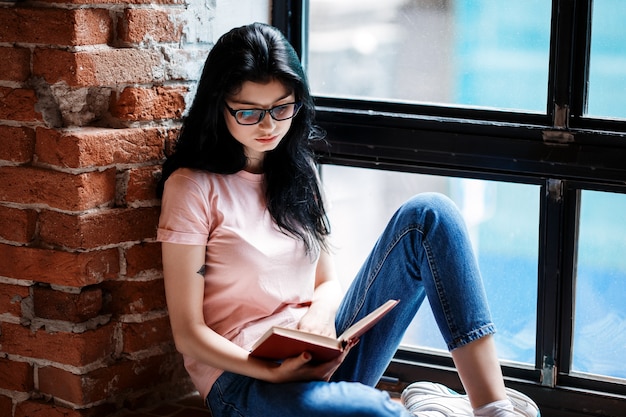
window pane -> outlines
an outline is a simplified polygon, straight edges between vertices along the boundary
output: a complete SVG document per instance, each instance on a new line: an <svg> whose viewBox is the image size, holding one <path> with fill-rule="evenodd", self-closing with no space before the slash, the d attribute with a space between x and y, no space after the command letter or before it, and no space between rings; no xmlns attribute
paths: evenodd
<svg viewBox="0 0 626 417"><path fill-rule="evenodd" d="M521 110L546 113L551 1L531 0L513 2L486 0L341 0L310 0L309 47L308 69L313 92L317 95L414 102Z"/></svg>
<svg viewBox="0 0 626 417"><path fill-rule="evenodd" d="M576 284L576 302L572 369L575 371L611 377L626 378L626 364L624 357L626 346L626 194L587 191L582 191L582 201L580 219Z"/></svg>
<svg viewBox="0 0 626 417"><path fill-rule="evenodd" d="M626 25L626 3L622 0L593 0L590 70L589 75L588 115L599 117L626 118Z"/></svg>
<svg viewBox="0 0 626 417"><path fill-rule="evenodd" d="M539 204L539 186L423 175L327 165L322 165L322 176L330 202L330 213L338 271L344 287L348 286L395 210L406 200L415 194L426 191L442 192L452 198L461 210L467 224L480 266L494 319L499 330L495 337L500 358L512 361L534 364L536 323ZM405 344L416 347L445 350L445 347L426 301L405 337Z"/></svg>

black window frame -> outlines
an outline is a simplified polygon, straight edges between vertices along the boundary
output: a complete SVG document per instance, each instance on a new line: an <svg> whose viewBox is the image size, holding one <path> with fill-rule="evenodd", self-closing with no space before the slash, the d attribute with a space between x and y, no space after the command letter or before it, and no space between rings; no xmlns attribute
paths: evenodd
<svg viewBox="0 0 626 417"><path fill-rule="evenodd" d="M431 174L536 184L541 187L538 280L536 361L533 369L507 365L503 367L507 384L531 395L541 407L543 416L622 416L626 409L626 384L621 381L594 379L570 375L570 365L573 330L576 252L581 190L585 189L626 194L626 121L585 117L590 49L592 0L552 0L549 72L546 114L538 114L341 99L329 97L315 97L318 123L326 130L329 146L316 149L321 163ZM382 383L393 391L416 379L437 380L459 389L460 383L449 358L402 349L398 351ZM272 23L282 30L306 63L308 0L273 0Z"/></svg>

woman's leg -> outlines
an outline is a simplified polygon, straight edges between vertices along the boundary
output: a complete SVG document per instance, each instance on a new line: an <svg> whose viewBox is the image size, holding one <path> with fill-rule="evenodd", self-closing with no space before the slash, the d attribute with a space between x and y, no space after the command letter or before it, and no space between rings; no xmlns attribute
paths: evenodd
<svg viewBox="0 0 626 417"><path fill-rule="evenodd" d="M507 397L500 365L497 358L493 337L490 335L451 351L451 354L463 385L473 408L477 408L481 406Z"/></svg>
<svg viewBox="0 0 626 417"><path fill-rule="evenodd" d="M207 404L214 417L266 417L270 416L293 417L347 417L351 416L370 417L410 417L409 412L397 402L391 401L388 394L362 384L351 382L339 382L331 383L319 381L296 383L274 384L231 373L224 373L216 382L207 398Z"/></svg>
<svg viewBox="0 0 626 417"><path fill-rule="evenodd" d="M460 376L474 406L505 398L503 379L490 336L495 331L488 306L481 278L464 222L457 208L447 197L433 193L425 193L412 198L395 213L350 287L338 312L336 323L338 334L390 298L400 299L400 303L359 341L332 379L357 381L370 385L376 384L393 356L405 332L425 297L427 297L444 340L451 351Z"/></svg>

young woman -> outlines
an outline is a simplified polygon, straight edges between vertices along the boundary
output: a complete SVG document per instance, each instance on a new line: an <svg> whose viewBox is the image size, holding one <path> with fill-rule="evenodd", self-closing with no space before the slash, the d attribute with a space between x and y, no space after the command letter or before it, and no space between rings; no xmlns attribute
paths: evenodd
<svg viewBox="0 0 626 417"><path fill-rule="evenodd" d="M480 277L462 219L453 204L440 194L421 194L403 205L391 220L348 291L343 294L333 269L324 202L309 143L322 135L313 127L314 107L302 67L295 52L278 30L262 23L234 29L220 38L209 54L195 96L173 154L165 161L161 183L162 211L157 235L162 247L166 295L174 338L188 372L215 417L320 416L538 416L536 405L520 393L505 388L491 335L494 331ZM460 395L434 383L414 383L403 392L404 406L374 388L389 363L414 315L427 296L468 395ZM325 335L337 335L391 297L402 301L360 340L351 341L343 355L327 363L315 363L308 352L277 362L250 357L249 348L271 325L287 326Z"/></svg>

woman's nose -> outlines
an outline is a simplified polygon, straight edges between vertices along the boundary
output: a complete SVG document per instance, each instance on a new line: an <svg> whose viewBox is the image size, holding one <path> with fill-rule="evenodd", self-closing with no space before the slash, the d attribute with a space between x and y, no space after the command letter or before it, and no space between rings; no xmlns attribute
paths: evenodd
<svg viewBox="0 0 626 417"><path fill-rule="evenodd" d="M266 111L265 115L259 124L261 128L270 130L274 128L276 121L272 118L270 113Z"/></svg>

